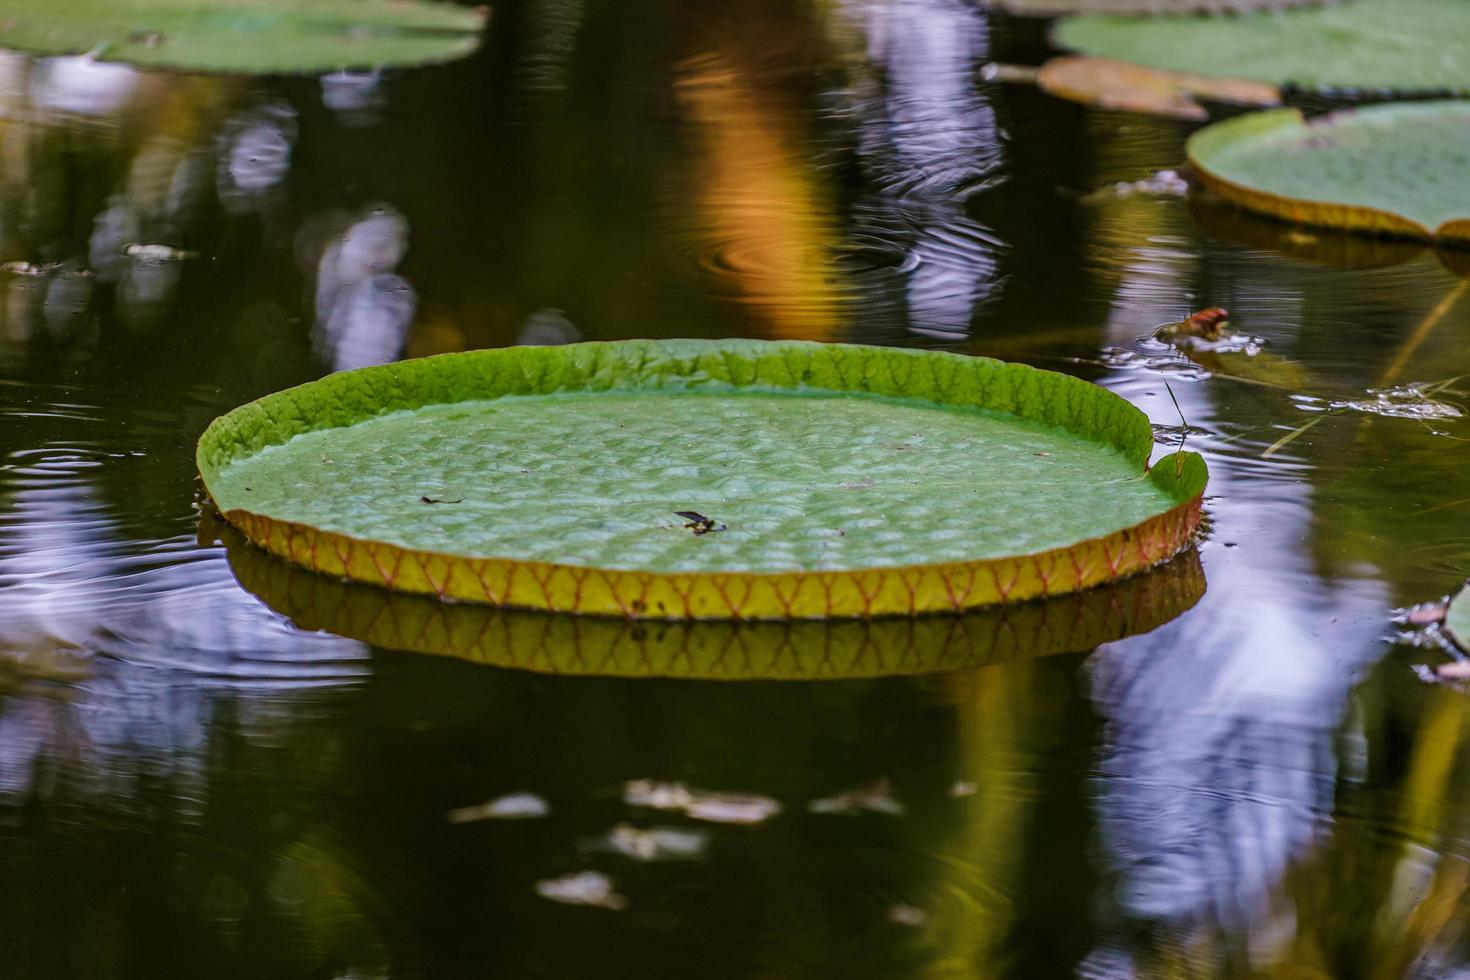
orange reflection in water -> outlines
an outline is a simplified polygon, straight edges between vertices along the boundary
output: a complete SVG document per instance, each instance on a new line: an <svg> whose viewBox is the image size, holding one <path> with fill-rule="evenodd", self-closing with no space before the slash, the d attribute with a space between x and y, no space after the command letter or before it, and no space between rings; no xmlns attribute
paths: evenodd
<svg viewBox="0 0 1470 980"><path fill-rule="evenodd" d="M831 340L838 330L837 271L830 256L837 233L826 191L798 150L794 121L775 100L766 99L741 71L720 54L704 54L685 60L676 94L701 135L697 179L704 222L696 231L719 274L732 278L743 301L764 324L764 331L776 338Z"/></svg>

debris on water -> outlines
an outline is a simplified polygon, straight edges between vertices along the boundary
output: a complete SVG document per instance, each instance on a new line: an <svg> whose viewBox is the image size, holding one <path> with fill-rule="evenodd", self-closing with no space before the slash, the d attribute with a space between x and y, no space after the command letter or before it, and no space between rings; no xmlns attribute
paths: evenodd
<svg viewBox="0 0 1470 980"><path fill-rule="evenodd" d="M905 904L896 904L887 908L886 917L889 922L899 925L916 928L924 925L927 920L927 914L919 908Z"/></svg>
<svg viewBox="0 0 1470 980"><path fill-rule="evenodd" d="M1425 420L1463 417L1464 412L1456 405L1432 397L1443 389L1443 385L1416 382L1384 388L1368 389L1365 398L1332 402L1332 408L1344 408L1387 417Z"/></svg>
<svg viewBox="0 0 1470 980"><path fill-rule="evenodd" d="M983 81L1007 84L1023 84L1034 85L1039 75L1039 68L1032 66L995 62L991 62L982 66L980 74Z"/></svg>
<svg viewBox="0 0 1470 980"><path fill-rule="evenodd" d="M628 823L621 823L613 827L604 837L588 842L588 848L616 853L638 861L651 862L673 860L697 860L702 858L711 837L704 831L662 826L640 828Z"/></svg>
<svg viewBox="0 0 1470 980"><path fill-rule="evenodd" d="M451 504L463 502L463 498L438 498L425 495L420 498L421 502L428 504Z"/></svg>
<svg viewBox="0 0 1470 980"><path fill-rule="evenodd" d="M544 817L550 813L550 805L542 798L529 792L519 792L502 796L484 803L450 810L447 816L450 823L463 823L489 819L524 819Z"/></svg>
<svg viewBox="0 0 1470 980"><path fill-rule="evenodd" d="M1424 626L1442 623L1447 615L1448 606L1446 601L1438 601L1419 604L1409 608L1403 617L1403 623L1414 626Z"/></svg>
<svg viewBox="0 0 1470 980"><path fill-rule="evenodd" d="M1180 338L1194 338L1210 341L1218 341L1229 332L1229 312L1221 307L1210 307L1193 313L1181 321L1167 323L1156 328L1154 335L1157 339L1171 341Z"/></svg>
<svg viewBox="0 0 1470 980"><path fill-rule="evenodd" d="M1211 376L1210 372L1182 354L1178 348L1150 337L1136 343L1133 349L1106 347L1099 351L1097 362L1105 367L1118 370L1142 370L1165 374L1188 381L1207 381Z"/></svg>
<svg viewBox="0 0 1470 980"><path fill-rule="evenodd" d="M627 898L617 892L613 880L605 874L594 871L583 871L552 879L538 881L534 886L537 894L550 900L566 904L604 908L614 910L624 910L628 904Z"/></svg>
<svg viewBox="0 0 1470 980"><path fill-rule="evenodd" d="M22 260L16 260L0 263L0 270L14 275L28 277L41 277L48 276L53 272L60 268L60 263L54 262L34 263Z"/></svg>
<svg viewBox="0 0 1470 980"><path fill-rule="evenodd" d="M957 799L964 798L975 795L978 791L978 786L973 782L965 780L956 780L952 785L949 791L950 797Z"/></svg>
<svg viewBox="0 0 1470 980"><path fill-rule="evenodd" d="M811 813L848 815L864 811L900 816L906 812L904 805L893 797L890 781L885 778L832 796L812 801L807 807Z"/></svg>
<svg viewBox="0 0 1470 980"><path fill-rule="evenodd" d="M691 511L676 511L675 515L687 520L684 528L690 530L696 537L707 533L723 531L727 530L727 526L697 512Z"/></svg>
<svg viewBox="0 0 1470 980"><path fill-rule="evenodd" d="M1155 172L1146 178L1135 181L1115 183L1104 189L1105 195L1124 199L1136 196L1145 196L1183 198L1188 195L1190 187L1188 181L1176 171L1169 169L1163 169Z"/></svg>
<svg viewBox="0 0 1470 980"><path fill-rule="evenodd" d="M1470 680L1470 661L1457 660L1438 664L1435 668L1435 673L1437 677L1443 680L1463 681Z"/></svg>
<svg viewBox="0 0 1470 980"><path fill-rule="evenodd" d="M164 244L141 244L135 243L126 245L123 250L124 254L131 258L146 262L158 263L198 258L198 253Z"/></svg>
<svg viewBox="0 0 1470 980"><path fill-rule="evenodd" d="M643 779L627 782L624 789L624 802L629 805L669 811L682 812L694 819L720 823L743 824L761 823L780 813L782 808L780 802L772 798L753 794L717 793L692 790L683 783L664 783Z"/></svg>
<svg viewBox="0 0 1470 980"><path fill-rule="evenodd" d="M533 313L527 317L516 340L517 345L530 346L556 346L576 342L583 339L581 333L564 312L558 309L546 308Z"/></svg>

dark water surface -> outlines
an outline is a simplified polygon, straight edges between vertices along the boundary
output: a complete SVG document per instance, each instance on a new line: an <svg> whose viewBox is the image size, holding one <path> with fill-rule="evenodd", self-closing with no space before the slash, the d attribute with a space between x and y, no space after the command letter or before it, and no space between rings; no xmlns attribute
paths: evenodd
<svg viewBox="0 0 1470 980"><path fill-rule="evenodd" d="M686 4L532 0L496 5L484 51L465 63L386 75L273 81L144 74L72 61L0 56L0 262L0 306L0 977L1446 977L1470 970L1470 700L1414 671L1447 655L1402 637L1395 610L1449 591L1470 569L1470 426L1455 386L1427 387L1470 371L1470 297L1453 256L1295 232L1128 185L1181 162L1186 126L1082 108L980 79L985 60L1036 57L1039 34L955 0ZM253 397L340 368L448 350L575 339L740 335L912 345L1020 359L1100 381L1151 413L1163 446L1186 436L1210 460L1209 537L1167 577L1070 607L899 628L588 627L521 615L464 623L270 567L197 525L192 444L209 419ZM1208 304L1226 306L1250 343L1199 365L1139 337ZM541 815L501 820L467 809L514 792ZM483 663L391 649L432 650L458 628ZM710 800L636 779L761 797ZM639 678L648 671L781 681ZM161 243L192 254L126 253L124 245Z"/></svg>

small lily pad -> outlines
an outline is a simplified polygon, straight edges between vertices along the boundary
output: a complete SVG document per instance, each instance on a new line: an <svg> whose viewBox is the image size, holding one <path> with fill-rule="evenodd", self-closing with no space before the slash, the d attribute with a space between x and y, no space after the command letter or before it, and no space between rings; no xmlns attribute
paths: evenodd
<svg viewBox="0 0 1470 980"><path fill-rule="evenodd" d="M815 618L952 611L1074 591L1155 566L1187 546L1197 528L1206 467L1196 453L1170 455L1148 470L1153 434L1145 414L1105 389L1065 375L987 359L932 352L793 342L627 341L454 354L343 373L259 400L215 421L201 439L197 459L206 487L226 520L259 545L307 568L407 591L508 606L651 618ZM424 496L457 502L426 506Z"/></svg>
<svg viewBox="0 0 1470 980"><path fill-rule="evenodd" d="M1458 594L1450 601L1443 627L1445 632L1461 650L1470 653L1470 589L1465 589Z"/></svg>
<svg viewBox="0 0 1470 980"><path fill-rule="evenodd" d="M996 7L1015 16L1046 17L1076 14L1152 15L1224 14L1238 15L1266 10L1271 11L1318 5L1335 0L993 0Z"/></svg>
<svg viewBox="0 0 1470 980"><path fill-rule="evenodd" d="M1187 143L1188 158L1201 184L1218 197L1242 207L1296 223L1446 241L1470 241L1470 199L1464 191L1465 174L1470 171L1470 101L1446 100L1420 103L1392 103L1339 112L1309 120L1294 108L1249 114L1211 125L1193 135Z"/></svg>
<svg viewBox="0 0 1470 980"><path fill-rule="evenodd" d="M142 66L228 73L273 74L416 65L448 61L473 52L487 17L486 9L420 0L171 0L6 0L0 15L0 47L47 55L92 53L98 59Z"/></svg>
<svg viewBox="0 0 1470 980"><path fill-rule="evenodd" d="M1337 5L1229 16L1146 17L1087 14L1059 22L1053 36L1058 45L1077 52L1157 68L1291 85L1308 89L1351 89L1408 92L1464 92L1470 85L1470 3L1462 0L1355 0Z"/></svg>

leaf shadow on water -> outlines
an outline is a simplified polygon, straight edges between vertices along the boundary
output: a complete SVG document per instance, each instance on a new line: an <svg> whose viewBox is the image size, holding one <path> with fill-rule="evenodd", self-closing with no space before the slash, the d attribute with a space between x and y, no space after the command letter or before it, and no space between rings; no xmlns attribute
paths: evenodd
<svg viewBox="0 0 1470 980"><path fill-rule="evenodd" d="M444 655L471 661L545 673L719 679L833 679L927 673L1090 649L1101 643L1149 631L1189 610L1204 593L1206 583L1198 554L1194 548L1154 570L1108 586L1046 600L982 609L960 616L844 620L648 622L458 604L346 582L298 569L245 542L235 531L227 530L224 537L232 570L244 588L302 629L327 631L387 649Z"/></svg>

